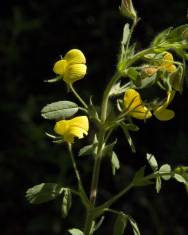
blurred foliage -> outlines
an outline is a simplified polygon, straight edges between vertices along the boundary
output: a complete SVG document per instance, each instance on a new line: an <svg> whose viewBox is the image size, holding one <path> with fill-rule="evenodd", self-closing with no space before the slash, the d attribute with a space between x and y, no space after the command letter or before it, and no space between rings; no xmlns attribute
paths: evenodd
<svg viewBox="0 0 188 235"><path fill-rule="evenodd" d="M94 94L94 103L98 102L105 83L113 73L124 21L117 10L121 1L98 0L93 1L59 0L50 1L28 0L22 1L10 0L1 5L0 24L0 44L1 98L0 102L1 122L0 182L1 186L1 206L0 215L2 224L1 229L2 234L7 235L12 234L19 235L62 234L69 226L78 225L82 222L82 208L75 207L71 208L71 214L65 222L60 216L60 200L56 203L50 202L40 206L31 206L24 198L25 192L27 188L42 182L60 182L66 185L75 184L71 166L65 148L51 144L43 133L52 127L40 117L40 110L45 104L62 99L66 91L66 87L62 83L50 85L42 81L53 77L52 66L60 54L64 54L69 48L80 48L85 54L87 58L88 70L88 77L77 85L86 98ZM102 162L106 166L101 175L101 184L108 187L100 193L101 200L106 199L112 192L116 192L125 184L137 169L145 163L144 158L146 152L154 153L161 164L168 162L172 165L186 164L188 153L187 143L188 139L188 128L187 121L188 117L187 88L187 82L183 94L172 104L176 113L176 118L168 123L162 123L156 120L149 121L145 124L139 122L142 130L134 135L137 151L136 155L130 154L127 143L121 142L117 151L122 156L120 160L124 163L116 179L112 179L110 167L106 161ZM188 212L184 210L187 199L184 187L174 182L167 183L160 194L156 195L155 190L149 186L146 190L138 189L133 191L116 206L132 214L137 221L144 235L150 234L163 235L185 235ZM134 2L141 19L134 36L138 43L138 49L147 46L156 33L170 26L176 26L186 22L187 0L175 1L161 1L143 0ZM85 183L89 190L88 175L91 168L92 159L81 158L78 163ZM105 231L97 232L111 234L111 227L109 221L115 220L112 216L103 221L106 226Z"/></svg>

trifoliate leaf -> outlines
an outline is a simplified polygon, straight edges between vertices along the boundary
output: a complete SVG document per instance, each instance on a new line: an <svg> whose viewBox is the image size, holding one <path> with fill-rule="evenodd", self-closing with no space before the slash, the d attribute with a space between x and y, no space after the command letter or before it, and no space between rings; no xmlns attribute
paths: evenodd
<svg viewBox="0 0 188 235"><path fill-rule="evenodd" d="M120 167L120 165L119 160L115 152L113 150L111 158L112 173L114 176L116 173L116 169L117 171Z"/></svg>
<svg viewBox="0 0 188 235"><path fill-rule="evenodd" d="M162 179L167 180L169 180L171 177L171 168L169 164L165 164L161 166L159 170L159 173Z"/></svg>
<svg viewBox="0 0 188 235"><path fill-rule="evenodd" d="M59 101L47 105L41 110L41 114L45 119L49 119L51 120L55 119L56 120L65 119L70 117L74 115L79 109L78 105L77 104L70 101Z"/></svg>
<svg viewBox="0 0 188 235"><path fill-rule="evenodd" d="M26 195L27 200L31 203L34 204L38 204L46 202L54 199L63 192L64 188L60 185L55 183L42 183L40 184L35 186L27 190Z"/></svg>
<svg viewBox="0 0 188 235"><path fill-rule="evenodd" d="M123 213L119 213L116 219L113 229L113 235L123 235L127 225L128 220L128 216L127 215Z"/></svg>

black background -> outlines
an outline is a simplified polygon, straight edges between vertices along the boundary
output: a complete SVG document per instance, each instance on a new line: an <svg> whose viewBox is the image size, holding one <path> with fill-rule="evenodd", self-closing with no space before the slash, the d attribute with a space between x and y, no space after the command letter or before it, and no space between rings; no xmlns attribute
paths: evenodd
<svg viewBox="0 0 188 235"><path fill-rule="evenodd" d="M40 110L45 104L67 98L74 100L71 94L66 95L66 86L62 83L52 85L42 82L53 77L52 67L54 62L71 48L80 48L87 57L88 76L76 84L78 90L86 100L92 95L94 103L98 105L101 99L103 89L115 70L119 44L125 19L120 16L118 9L121 1L99 0L92 1L80 0L49 0L43 1L36 0L10 1L1 1L0 14L0 58L1 96L0 102L1 124L0 182L0 208L1 234L6 235L13 234L17 235L64 234L67 228L78 226L84 222L84 211L75 197L69 217L64 221L61 217L60 204L62 199L37 206L31 206L24 197L26 189L42 182L63 182L64 186L75 184L75 180L71 165L64 146L54 145L45 137L44 131L52 129L54 123L43 120L40 116ZM116 178L112 178L110 166L108 158L103 161L100 183L99 199L98 203L103 201L123 187L130 179L135 171L145 164L145 154L149 152L154 153L160 165L169 162L173 167L186 163L188 152L187 145L188 141L187 122L188 115L187 110L187 81L182 95L178 95L171 105L177 116L169 122L160 122L153 118L146 123L136 122L140 127L140 131L133 134L138 154L132 154L121 132L117 131L120 141L116 150L122 163L121 168ZM132 215L138 223L143 235L185 235L188 216L185 206L187 202L187 196L184 186L173 181L164 182L161 193L157 195L152 185L145 188L136 188L114 206L115 207ZM134 2L141 20L134 34L138 49L142 49L148 46L150 42L157 33L170 26L176 26L186 23L187 5L187 0L174 1L166 0L143 0ZM84 183L89 191L92 158L77 159ZM96 234L111 233L112 225L115 217L107 215L104 222L104 227ZM76 154L81 144L88 142L84 139L76 144ZM89 140L93 136L90 132Z"/></svg>

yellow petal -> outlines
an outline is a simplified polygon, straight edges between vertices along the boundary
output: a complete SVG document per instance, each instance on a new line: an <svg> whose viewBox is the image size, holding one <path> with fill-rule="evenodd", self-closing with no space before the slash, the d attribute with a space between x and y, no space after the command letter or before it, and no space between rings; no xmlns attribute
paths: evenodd
<svg viewBox="0 0 188 235"><path fill-rule="evenodd" d="M175 113L173 110L165 109L159 112L155 112L154 114L157 119L161 121L167 121L172 119L173 117L174 119Z"/></svg>
<svg viewBox="0 0 188 235"><path fill-rule="evenodd" d="M54 64L53 70L54 72L55 73L59 75L62 75L63 77L67 64L66 60L62 59L58 61Z"/></svg>
<svg viewBox="0 0 188 235"><path fill-rule="evenodd" d="M129 114L133 117L139 119L146 119L151 117L152 115L148 108L143 105L142 102L140 95L136 90L132 89L129 89L125 91L124 98L124 102L125 108L130 112Z"/></svg>
<svg viewBox="0 0 188 235"><path fill-rule="evenodd" d="M70 121L70 125L74 127L82 128L85 132L88 132L89 128L89 122L87 116L79 116L74 118L70 120L68 121Z"/></svg>
<svg viewBox="0 0 188 235"><path fill-rule="evenodd" d="M63 136L68 130L69 128L69 123L68 122L70 121L66 120L63 120L56 122L54 129L54 131L58 134Z"/></svg>
<svg viewBox="0 0 188 235"><path fill-rule="evenodd" d="M167 51L163 57L163 61L164 60L161 65L161 66L159 67L164 69L170 73L171 73L175 72L177 68L176 67L174 64L174 62L173 55L170 53L168 52Z"/></svg>
<svg viewBox="0 0 188 235"><path fill-rule="evenodd" d="M136 90L133 89L129 89L125 91L124 98L124 102L126 109L131 110L136 108L140 106L142 102L140 95Z"/></svg>
<svg viewBox="0 0 188 235"><path fill-rule="evenodd" d="M173 57L173 56L170 52L166 52L163 58L163 59L168 61L164 61L165 64L170 63L172 64L174 60Z"/></svg>
<svg viewBox="0 0 188 235"><path fill-rule="evenodd" d="M65 56L64 58L68 63L73 64L84 64L86 63L86 59L83 53L81 53L83 52L77 49L73 49L69 51L68 51Z"/></svg>
<svg viewBox="0 0 188 235"><path fill-rule="evenodd" d="M177 69L176 66L172 64L173 65L171 65L167 67L166 66L166 70L170 73L174 73Z"/></svg>
<svg viewBox="0 0 188 235"><path fill-rule="evenodd" d="M73 65L68 65L66 68L63 78L66 83L71 83L71 84L78 80L82 79L86 74L87 68L87 66L83 64L71 64Z"/></svg>
<svg viewBox="0 0 188 235"><path fill-rule="evenodd" d="M130 115L135 118L137 119L141 119L142 120L147 119L152 117L152 114L146 107L142 106L143 107L138 108L133 111L131 111Z"/></svg>
<svg viewBox="0 0 188 235"><path fill-rule="evenodd" d="M166 109L168 106L172 101L174 97L176 92L173 90L170 92L168 92L167 96L163 103L155 110L154 115L155 113L156 112L160 112Z"/></svg>
<svg viewBox="0 0 188 235"><path fill-rule="evenodd" d="M70 127L70 133L71 135L79 138L80 139L84 137L84 135L87 135L89 133L82 128L76 127Z"/></svg>

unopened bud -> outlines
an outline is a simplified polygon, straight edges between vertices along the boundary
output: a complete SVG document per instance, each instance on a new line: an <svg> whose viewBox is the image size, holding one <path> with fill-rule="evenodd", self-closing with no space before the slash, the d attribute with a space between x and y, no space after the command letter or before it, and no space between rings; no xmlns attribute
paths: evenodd
<svg viewBox="0 0 188 235"><path fill-rule="evenodd" d="M120 10L123 16L125 16L132 19L132 20L136 20L137 18L137 14L132 3L132 0L122 0L120 8Z"/></svg>

